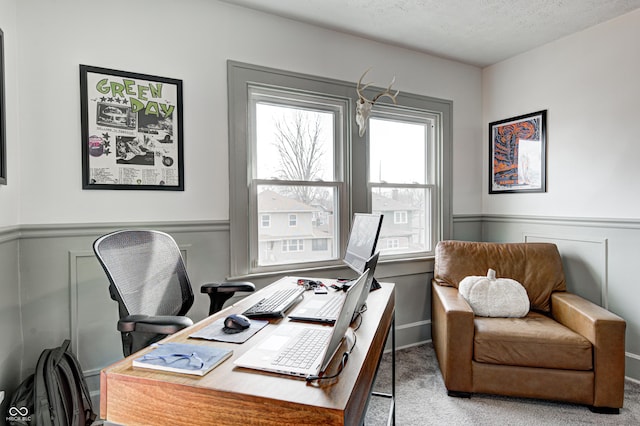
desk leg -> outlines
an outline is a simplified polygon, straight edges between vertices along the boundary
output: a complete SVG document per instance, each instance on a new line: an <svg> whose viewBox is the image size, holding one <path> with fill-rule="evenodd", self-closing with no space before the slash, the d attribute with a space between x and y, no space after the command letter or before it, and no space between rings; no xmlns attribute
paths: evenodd
<svg viewBox="0 0 640 426"><path fill-rule="evenodd" d="M391 394L385 393L376 392L372 392L371 395L383 397L390 398L390 404L388 420L387 425L395 425L395 392L396 360L396 356L395 352L396 348L395 331L395 310L392 317L391 326L392 352L391 381Z"/></svg>

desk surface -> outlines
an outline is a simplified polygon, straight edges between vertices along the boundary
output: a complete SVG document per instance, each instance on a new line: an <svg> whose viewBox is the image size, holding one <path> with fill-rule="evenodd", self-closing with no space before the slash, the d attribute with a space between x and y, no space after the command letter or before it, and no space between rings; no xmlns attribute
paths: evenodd
<svg viewBox="0 0 640 426"><path fill-rule="evenodd" d="M381 282L382 288L369 294L366 311L362 317L362 324L356 333L357 343L349 357L345 368L338 378L308 384L304 379L235 367L233 361L255 345L268 338L278 324L289 322L287 318L275 320L243 344L224 343L188 338L190 334L231 313L240 313L272 291L296 284L293 279L282 279L188 328L168 337L164 341L211 345L233 349L233 356L203 377L198 377L132 368L132 360L151 349L145 349L102 370L100 382L101 389L100 416L110 422L125 424L174 425L182 424L197 425L278 424L313 425L353 425L361 422L375 375L393 319L395 304L394 284ZM341 356L335 356L325 374L330 375L338 371Z"/></svg>

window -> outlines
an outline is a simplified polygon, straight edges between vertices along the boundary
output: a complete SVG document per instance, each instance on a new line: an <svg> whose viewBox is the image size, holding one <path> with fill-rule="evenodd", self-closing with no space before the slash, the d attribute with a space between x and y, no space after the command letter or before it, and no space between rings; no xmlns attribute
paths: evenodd
<svg viewBox="0 0 640 426"><path fill-rule="evenodd" d="M451 210L451 102L402 92L397 97L398 105L380 102L375 104L365 135L360 137L354 121L354 106L357 101L356 84L228 61L229 113L230 219L231 275L237 277L249 274L340 264L354 212L382 212L385 216L379 244L383 255L389 259L432 256L436 241L450 236ZM364 92L371 99L378 91L370 87Z"/></svg>
<svg viewBox="0 0 640 426"><path fill-rule="evenodd" d="M432 252L434 248L437 225L433 220L435 197L437 190L435 145L436 131L438 125L437 117L430 112L411 110L400 107L380 107L373 112L369 122L369 155L371 159L371 165L369 169L369 188L371 192L372 210L383 214L390 219L383 221L380 240L394 240L385 247L392 249L394 255L402 254ZM382 254L391 254L382 248Z"/></svg>
<svg viewBox="0 0 640 426"><path fill-rule="evenodd" d="M384 247L385 245L387 249L395 249L399 247L400 247L399 240L394 238L387 238L386 240L385 238L385 242Z"/></svg>
<svg viewBox="0 0 640 426"><path fill-rule="evenodd" d="M282 246L282 251L285 252L294 252L303 251L304 249L304 241L301 239L289 239L291 240L287 240L283 241Z"/></svg>
<svg viewBox="0 0 640 426"><path fill-rule="evenodd" d="M395 211L394 214L394 224L406 224L407 222L407 211Z"/></svg>

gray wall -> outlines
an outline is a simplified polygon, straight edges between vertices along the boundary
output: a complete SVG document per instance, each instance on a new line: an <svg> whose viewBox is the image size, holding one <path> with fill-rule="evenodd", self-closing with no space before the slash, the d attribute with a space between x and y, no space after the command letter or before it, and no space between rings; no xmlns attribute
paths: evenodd
<svg viewBox="0 0 640 426"><path fill-rule="evenodd" d="M19 250L18 235L17 229L0 229L0 343L0 391L4 390L7 394L4 399L9 399L9 394L19 382L21 377L20 373L23 348L20 303L19 270L18 254ZM0 410L0 423L4 421L4 411ZM7 404L1 404L0 408L4 408Z"/></svg>

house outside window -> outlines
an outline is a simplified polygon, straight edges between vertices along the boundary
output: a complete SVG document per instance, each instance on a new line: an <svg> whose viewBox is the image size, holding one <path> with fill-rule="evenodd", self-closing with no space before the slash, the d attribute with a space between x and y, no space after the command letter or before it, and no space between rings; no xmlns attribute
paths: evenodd
<svg viewBox="0 0 640 426"><path fill-rule="evenodd" d="M340 265L354 212L381 212L385 217L378 247L388 260L432 256L436 242L451 232L451 102L419 95L399 93L397 106L390 103L379 102L375 105L364 136L360 137L354 121L354 105L358 100L354 82L344 82L229 61L230 192L231 276L301 268ZM377 89L370 87L363 91L369 99L376 95ZM265 214L269 216L269 227L263 227ZM394 173L392 169L406 169L404 174ZM384 239L393 240L389 249Z"/></svg>
<svg viewBox="0 0 640 426"><path fill-rule="evenodd" d="M324 251L328 250L328 240L323 238L324 239L313 239L312 242L312 250L315 251Z"/></svg>

